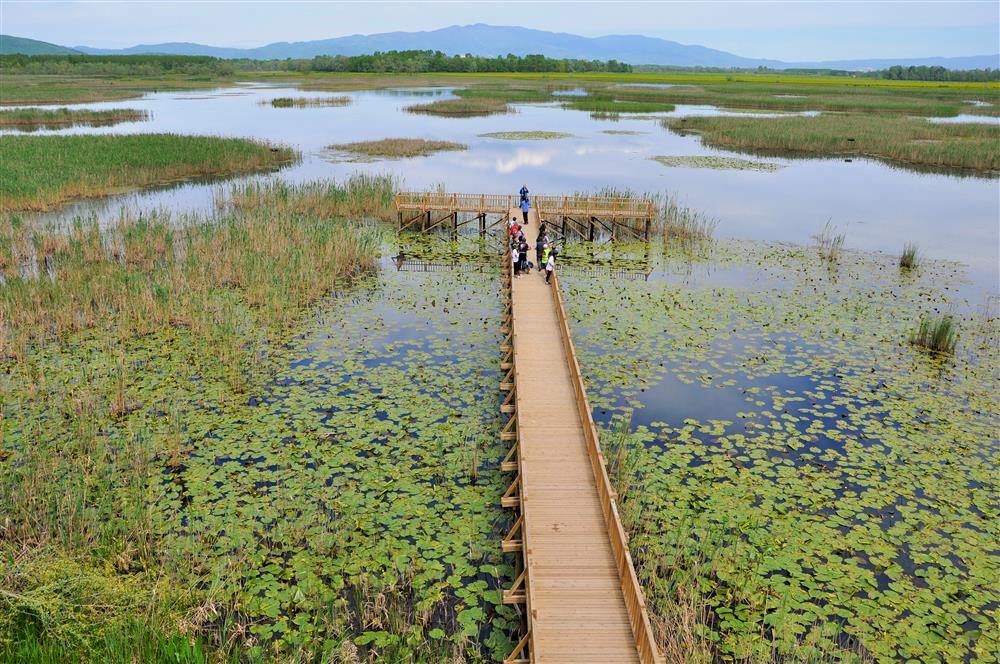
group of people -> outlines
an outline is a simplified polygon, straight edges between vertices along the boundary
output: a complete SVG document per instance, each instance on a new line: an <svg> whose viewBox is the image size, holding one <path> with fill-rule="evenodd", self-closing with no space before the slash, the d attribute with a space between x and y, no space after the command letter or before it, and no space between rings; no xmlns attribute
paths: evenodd
<svg viewBox="0 0 1000 664"><path fill-rule="evenodd" d="M528 274L534 265L539 272L544 270L546 283L550 283L558 251L553 247L547 234L545 221L541 221L535 243L536 261L533 265L528 259L529 246L523 228L528 225L528 213L530 209L529 190L524 184L520 191L520 207L523 218L523 227L513 215L508 224L509 235L514 276L518 277L522 274Z"/></svg>

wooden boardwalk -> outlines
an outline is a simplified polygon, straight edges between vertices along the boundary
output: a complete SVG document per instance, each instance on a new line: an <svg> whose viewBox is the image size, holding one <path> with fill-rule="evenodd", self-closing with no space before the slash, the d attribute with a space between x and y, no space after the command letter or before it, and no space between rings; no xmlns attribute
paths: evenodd
<svg viewBox="0 0 1000 664"><path fill-rule="evenodd" d="M513 587L504 593L504 602L526 605L526 636L506 662L663 662L655 646L607 474L576 359L558 284L548 286L537 270L516 278L504 277L505 290L509 283L509 302L504 324L505 336L502 365L508 372L501 388L509 393L502 410L512 414L502 436L514 443L502 469L518 473L504 497L503 505L520 510L517 522L503 542L504 551L521 551L524 561ZM534 262L534 244L540 220L533 209L525 230ZM521 217L519 209L509 213Z"/></svg>

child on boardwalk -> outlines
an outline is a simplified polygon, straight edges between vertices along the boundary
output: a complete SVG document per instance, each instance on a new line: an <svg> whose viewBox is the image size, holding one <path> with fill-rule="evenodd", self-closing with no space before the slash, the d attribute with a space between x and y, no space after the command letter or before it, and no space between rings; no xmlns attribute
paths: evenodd
<svg viewBox="0 0 1000 664"><path fill-rule="evenodd" d="M551 283L551 278L554 270L555 260L557 253L556 249L551 249L549 252L545 267L546 272L545 275L546 284Z"/></svg>
<svg viewBox="0 0 1000 664"><path fill-rule="evenodd" d="M518 244L516 242L512 244L511 253L512 260L513 274L516 277L520 276L520 257L518 248Z"/></svg>

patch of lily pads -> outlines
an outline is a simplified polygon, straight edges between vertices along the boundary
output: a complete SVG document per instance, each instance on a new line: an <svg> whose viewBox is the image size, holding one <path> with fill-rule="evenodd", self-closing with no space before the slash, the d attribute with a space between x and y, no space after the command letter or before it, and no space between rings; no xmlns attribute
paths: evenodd
<svg viewBox="0 0 1000 664"><path fill-rule="evenodd" d="M1000 364L996 320L956 301L947 286L962 276L957 265L927 260L916 274L901 273L893 256L851 252L835 266L816 259L816 249L791 245L722 241L695 250L618 248L607 259L613 267L607 273L584 269L591 253L569 245L561 272L575 341L596 418L603 423L602 442L619 441L605 452L615 467L624 458L628 472L615 471L632 554L658 629L677 630L669 620L686 601L700 608L700 641L711 657L726 660L810 653L852 661L993 662L1000 647L996 626L1000 595L998 481ZM906 342L910 331L925 312L955 310L962 340L954 358L935 356ZM649 265L644 279L615 277L621 265Z"/></svg>
<svg viewBox="0 0 1000 664"><path fill-rule="evenodd" d="M783 165L776 163L733 157L701 155L703 156L655 156L650 158L667 167L675 167L698 168L718 170L735 170L769 172L774 172L782 169Z"/></svg>
<svg viewBox="0 0 1000 664"><path fill-rule="evenodd" d="M551 140L567 138L573 138L574 134L552 131L508 131L504 132L496 132L481 134L478 137L504 140Z"/></svg>
<svg viewBox="0 0 1000 664"><path fill-rule="evenodd" d="M501 587L512 579L511 557L503 557L498 543L510 519L498 506L504 483L496 464L506 450L498 433L498 272L492 262L477 270L411 271L386 259L383 270L322 301L285 340L260 353L258 370L269 378L237 399L202 366L184 360L185 337L138 339L127 352L129 371L139 377L128 395L136 410L105 434L111 442L135 435L154 436L166 451L151 460L155 470L142 489L167 576L211 598L211 605L229 613L218 621L242 626L246 654L314 653L322 661L370 661L493 661L508 655L520 625L514 610L501 604ZM27 396L35 376L12 376L8 382L7 455L66 435L64 415L36 407ZM105 366L106 339L83 338L50 354L46 372L73 380Z"/></svg>

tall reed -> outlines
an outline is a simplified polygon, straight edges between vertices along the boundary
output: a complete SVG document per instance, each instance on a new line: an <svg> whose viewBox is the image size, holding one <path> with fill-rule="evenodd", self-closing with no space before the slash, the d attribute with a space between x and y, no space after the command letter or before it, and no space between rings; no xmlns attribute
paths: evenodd
<svg viewBox="0 0 1000 664"><path fill-rule="evenodd" d="M910 336L910 343L934 352L944 354L953 354L957 345L958 336L957 327L953 318L949 314L940 317L928 316L922 317L917 328Z"/></svg>

